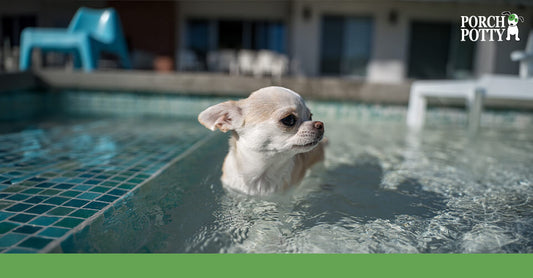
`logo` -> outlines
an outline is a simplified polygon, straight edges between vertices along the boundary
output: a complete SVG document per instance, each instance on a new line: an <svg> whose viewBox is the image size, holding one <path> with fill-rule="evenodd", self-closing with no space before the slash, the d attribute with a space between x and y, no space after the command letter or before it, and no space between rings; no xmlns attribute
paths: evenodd
<svg viewBox="0 0 533 278"><path fill-rule="evenodd" d="M524 18L514 13L507 11L503 11L500 16L461 16L461 41L466 41L467 39L471 41L501 41L505 40L510 41L513 37L515 41L520 41L519 34L518 23L519 21L524 22Z"/></svg>

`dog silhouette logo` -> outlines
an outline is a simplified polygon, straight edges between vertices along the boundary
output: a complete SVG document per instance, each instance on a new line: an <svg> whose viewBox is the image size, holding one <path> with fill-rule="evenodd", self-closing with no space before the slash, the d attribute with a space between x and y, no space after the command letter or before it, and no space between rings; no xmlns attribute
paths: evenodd
<svg viewBox="0 0 533 278"><path fill-rule="evenodd" d="M524 18L514 13L507 11L500 13L505 16L509 16L507 18L508 25L507 30L507 35L506 40L511 40L511 36L514 36L515 40L516 41L520 41L519 34L519 30L517 25L519 21L524 22Z"/></svg>

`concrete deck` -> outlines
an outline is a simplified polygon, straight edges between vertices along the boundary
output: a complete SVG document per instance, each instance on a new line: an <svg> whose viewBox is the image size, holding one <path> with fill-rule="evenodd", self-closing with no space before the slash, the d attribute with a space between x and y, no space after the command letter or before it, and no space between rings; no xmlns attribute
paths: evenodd
<svg viewBox="0 0 533 278"><path fill-rule="evenodd" d="M305 99L336 101L351 101L375 104L407 105L409 100L409 94L411 87L411 82L397 83L373 83L357 80L330 77L310 78L285 77L280 80L274 80L270 78L257 78L246 76L236 76L220 73L190 72L158 73L153 71L125 70L104 70L91 73L86 73L79 71L67 71L63 69L48 69L31 72L9 73L0 73L0 92L21 89L27 89L39 87L58 89L98 90L115 91L128 91L218 96L247 96L252 92L260 88L273 85L285 86L301 94ZM490 99L485 102L485 107L511 109L533 109L533 103L513 100ZM447 98L428 98L428 106L464 106L464 100Z"/></svg>
<svg viewBox="0 0 533 278"><path fill-rule="evenodd" d="M345 100L387 104L407 104L409 95L410 83L392 84L383 84L337 78L299 78L287 77L277 81L267 78L257 78L245 76L234 76L218 73L158 73L151 71L126 71L122 70L102 71L91 73L48 69L30 73L26 72L22 73L0 74L0 91L41 85L42 86L60 89L117 90L174 93L182 93L202 95L219 95L246 96L260 88L273 85L288 87L299 93L307 99L345 101Z"/></svg>

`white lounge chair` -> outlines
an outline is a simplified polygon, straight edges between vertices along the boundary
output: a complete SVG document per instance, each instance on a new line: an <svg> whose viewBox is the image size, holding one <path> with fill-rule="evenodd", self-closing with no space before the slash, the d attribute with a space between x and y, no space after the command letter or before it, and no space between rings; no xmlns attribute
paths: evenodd
<svg viewBox="0 0 533 278"><path fill-rule="evenodd" d="M527 43L525 51L513 51L511 54L511 60L520 62L519 69L519 77L524 78L533 77L533 30L529 34Z"/></svg>
<svg viewBox="0 0 533 278"><path fill-rule="evenodd" d="M486 75L476 80L455 80L433 81L417 81L412 84L410 94L407 116L407 125L412 128L418 129L424 126L425 113L427 104L427 98L453 98L465 99L470 112L469 119L471 125L477 127L479 124L484 99L520 100L525 101L533 101L533 32L529 34L529 38L525 52L515 52L511 55L516 61L520 61L520 77L511 75Z"/></svg>

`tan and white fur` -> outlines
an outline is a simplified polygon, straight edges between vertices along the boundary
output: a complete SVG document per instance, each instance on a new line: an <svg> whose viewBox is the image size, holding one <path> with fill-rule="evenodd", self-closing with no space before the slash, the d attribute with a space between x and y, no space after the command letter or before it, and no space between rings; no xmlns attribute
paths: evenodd
<svg viewBox="0 0 533 278"><path fill-rule="evenodd" d="M252 195L266 195L276 192L283 191L299 183L305 175L307 169L324 158L324 147L322 141L324 130L324 123L311 120L312 115L301 96L293 91L285 88L272 86L261 89L252 93L248 98L235 101L227 101L210 107L199 114L198 119L201 124L214 131L218 129L224 132L231 131L229 152L224 161L221 181L226 188Z"/></svg>

